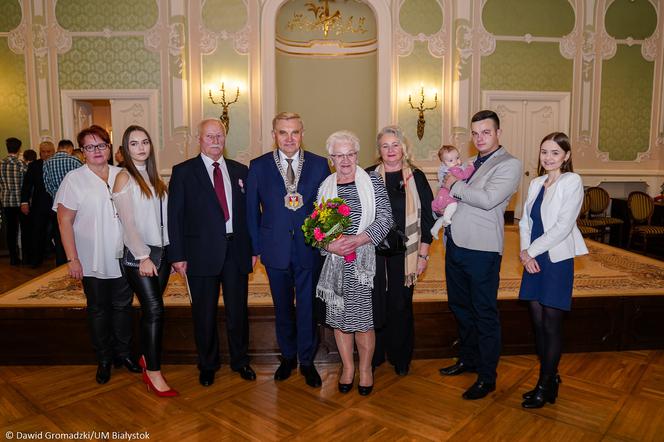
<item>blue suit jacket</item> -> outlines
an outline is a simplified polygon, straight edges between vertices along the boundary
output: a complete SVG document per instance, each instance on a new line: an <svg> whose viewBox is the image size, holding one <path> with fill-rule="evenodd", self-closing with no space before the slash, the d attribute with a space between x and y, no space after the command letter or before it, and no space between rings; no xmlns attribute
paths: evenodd
<svg viewBox="0 0 664 442"><path fill-rule="evenodd" d="M227 243L225 222L223 212L202 159L200 155L174 166L169 184L168 225L169 241L168 257L170 262L187 261L187 274L194 276L214 276L220 274L226 258ZM234 253L233 257L244 274L252 273L251 259L252 253L250 241L246 226L246 198L245 193L247 173L247 167L236 161L225 159L232 189L233 241L239 246L233 248Z"/></svg>
<svg viewBox="0 0 664 442"><path fill-rule="evenodd" d="M304 202L302 207L295 212L283 206L286 190L283 180L273 159L273 152L267 153L251 161L247 182L247 220L254 253L261 256L262 263L266 266L281 269L287 269L291 262L291 247L295 247L295 258L297 263L304 268L312 268L320 262L320 254L318 250L305 244L301 227L306 216L311 215L320 183L331 173L326 159L313 153L303 151L304 161L297 191L303 196Z"/></svg>

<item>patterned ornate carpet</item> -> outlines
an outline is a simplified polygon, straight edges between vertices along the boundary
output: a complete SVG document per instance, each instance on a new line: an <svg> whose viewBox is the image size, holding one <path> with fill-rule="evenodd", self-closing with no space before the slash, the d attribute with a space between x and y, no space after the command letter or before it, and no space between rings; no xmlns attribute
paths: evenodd
<svg viewBox="0 0 664 442"><path fill-rule="evenodd" d="M578 258L575 262L574 297L648 295L664 295L664 262L645 257L592 241L587 241L591 254ZM67 276L65 265L30 281L15 289L0 295L0 307L81 307L86 304L81 285ZM446 300L444 265L444 251L441 241L435 241L432 246L429 267L415 290L415 301ZM518 260L518 232L515 227L506 227L506 245L502 263L499 299L513 299L517 297L521 278L522 268ZM250 305L272 305L265 269L259 264L250 278ZM172 275L165 296L165 305L189 305L189 300L183 280L177 275Z"/></svg>

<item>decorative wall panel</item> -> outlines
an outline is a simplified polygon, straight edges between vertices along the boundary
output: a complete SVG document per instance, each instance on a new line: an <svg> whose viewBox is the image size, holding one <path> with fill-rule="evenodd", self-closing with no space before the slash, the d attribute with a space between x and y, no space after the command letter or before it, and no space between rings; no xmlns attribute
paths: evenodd
<svg viewBox="0 0 664 442"><path fill-rule="evenodd" d="M575 16L569 0L550 0L546 1L520 0L487 0L482 12L482 21L485 29L495 35L505 35L522 36L528 34L535 36L561 37L571 32L574 28Z"/></svg>
<svg viewBox="0 0 664 442"><path fill-rule="evenodd" d="M55 8L56 17L60 26L70 31L102 31L106 29L113 31L146 31L156 24L158 17L158 9L157 0L57 0Z"/></svg>
<svg viewBox="0 0 664 442"><path fill-rule="evenodd" d="M73 39L71 50L64 54L59 55L59 72L60 88L65 89L155 89L160 87L160 66L159 55L145 49L143 38L137 37L83 37Z"/></svg>
<svg viewBox="0 0 664 442"><path fill-rule="evenodd" d="M0 91L0 157L4 157L6 153L5 139L9 137L16 137L22 140L24 149L31 147L31 141L29 135L29 121L24 57L13 53L8 47L7 38L0 38L0 64L1 68Z"/></svg>
<svg viewBox="0 0 664 442"><path fill-rule="evenodd" d="M8 32L12 30L18 26L21 22L21 8L18 0L2 0L2 13L0 13L0 32Z"/></svg>
<svg viewBox="0 0 664 442"><path fill-rule="evenodd" d="M632 161L637 159L640 152L645 152L649 150L651 105L653 86L653 63L643 59L638 45L630 47L623 45L618 45L616 56L608 60L604 60L602 67L601 104L599 112L599 151L608 152L608 159L616 161Z"/></svg>

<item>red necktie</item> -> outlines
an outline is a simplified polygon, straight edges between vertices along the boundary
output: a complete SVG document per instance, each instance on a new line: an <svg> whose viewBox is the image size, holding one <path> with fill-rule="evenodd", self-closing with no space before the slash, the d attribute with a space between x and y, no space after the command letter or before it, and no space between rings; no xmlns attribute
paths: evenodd
<svg viewBox="0 0 664 442"><path fill-rule="evenodd" d="M218 162L213 162L214 169L213 174L214 183L214 187L216 195L224 214L225 221L229 221L229 211L225 193L225 188L221 170Z"/></svg>

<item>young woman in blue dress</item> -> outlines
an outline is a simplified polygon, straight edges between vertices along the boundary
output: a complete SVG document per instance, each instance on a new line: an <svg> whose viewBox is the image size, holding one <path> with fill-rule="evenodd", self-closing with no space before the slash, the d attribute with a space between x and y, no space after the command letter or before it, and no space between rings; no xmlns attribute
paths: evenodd
<svg viewBox="0 0 664 442"><path fill-rule="evenodd" d="M521 405L525 408L541 408L546 402L555 403L561 379L558 375L558 365L561 355L562 338L561 333L563 314L570 310L574 275L574 257L589 253L575 222L583 202L584 191L581 177L573 172L570 141L567 135L561 132L555 132L544 137L540 146L540 157L539 176L531 181L520 224L520 260L524 267L519 299L527 301L535 333L537 353L540 361L539 379L534 389L523 394L524 401Z"/></svg>

